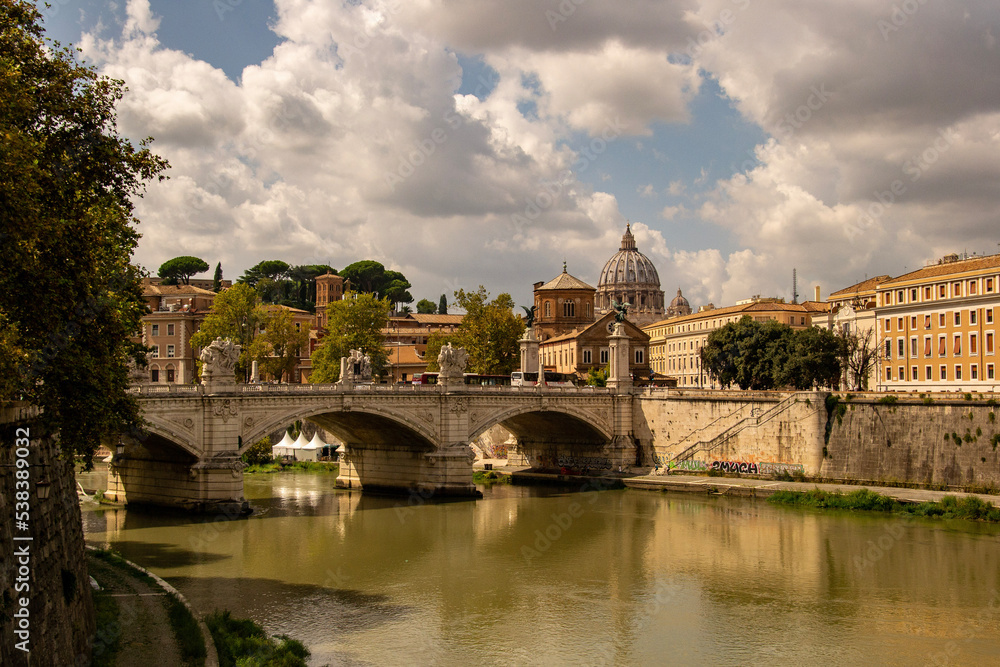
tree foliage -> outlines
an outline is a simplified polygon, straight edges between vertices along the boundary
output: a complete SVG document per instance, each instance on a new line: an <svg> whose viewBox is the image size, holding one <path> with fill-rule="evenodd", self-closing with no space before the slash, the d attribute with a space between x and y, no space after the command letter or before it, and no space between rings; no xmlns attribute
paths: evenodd
<svg viewBox="0 0 1000 667"><path fill-rule="evenodd" d="M427 362L426 372L438 372L440 369L437 361L441 348L450 343L454 346L462 346L459 336L452 334L444 334L440 332L434 332L429 336L424 357Z"/></svg>
<svg viewBox="0 0 1000 667"><path fill-rule="evenodd" d="M125 89L122 82L99 76L93 69L77 64L74 53L43 41L40 14L33 2L8 0L0 4L0 168L0 371L0 399L21 398L42 407L38 434L59 432L63 451L84 455L88 465L102 437L141 426L137 402L127 393L129 362L145 365L144 348L129 341L146 310L141 289L141 271L129 262L138 240L133 213L133 198L142 194L144 184L167 168L166 162L150 152L147 139L135 147L117 133L115 107Z"/></svg>
<svg viewBox="0 0 1000 667"><path fill-rule="evenodd" d="M388 359L383 331L387 327L392 303L386 298L378 299L372 294L360 294L348 291L341 300L331 302L327 308L328 319L327 334L322 343L311 355L313 369L309 382L321 383L336 382L339 378L341 357L348 356L351 349L358 349L370 356L373 373L378 376L384 375Z"/></svg>
<svg viewBox="0 0 1000 667"><path fill-rule="evenodd" d="M444 315L448 314L448 309L446 295L442 294L439 300L438 310L438 314Z"/></svg>
<svg viewBox="0 0 1000 667"><path fill-rule="evenodd" d="M182 283L186 285L189 284L190 278L209 269L209 264L203 260L199 258L191 256L180 256L171 259L163 263L158 270L158 276L164 279L164 284L175 284Z"/></svg>
<svg viewBox="0 0 1000 667"><path fill-rule="evenodd" d="M465 348L469 356L469 372L484 374L504 375L512 372L519 364L519 339L525 328L523 318L514 314L515 302L509 294L501 293L491 301L488 293L482 285L474 292L466 292L461 289L455 292L455 300L466 312L457 334L461 346Z"/></svg>
<svg viewBox="0 0 1000 667"><path fill-rule="evenodd" d="M701 351L702 368L717 382L724 387L735 384L745 390L765 390L780 387L793 387L797 389L808 389L815 386L836 385L840 374L840 344L831 332L811 327L795 331L787 325L770 320L762 322L753 320L748 314L738 321L727 324L709 334L706 344Z"/></svg>
<svg viewBox="0 0 1000 667"><path fill-rule="evenodd" d="M311 312L315 310L316 289L315 278L328 272L336 274L336 270L327 265L303 265L293 266L281 260L265 260L245 271L236 282L246 284L256 289L263 303L268 304L278 304L301 309Z"/></svg>
<svg viewBox="0 0 1000 667"><path fill-rule="evenodd" d="M416 303L417 313L422 314L433 314L436 312L436 308L435 304L431 301L427 299L422 299Z"/></svg>
<svg viewBox="0 0 1000 667"><path fill-rule="evenodd" d="M212 308L191 340L192 345L199 348L207 347L217 337L230 339L243 346L235 369L237 379L245 382L249 381L254 350L253 345L257 330L267 315L261 305L256 291L247 285L238 283L216 295Z"/></svg>
<svg viewBox="0 0 1000 667"><path fill-rule="evenodd" d="M255 337L251 345L250 360L258 362L260 374L270 376L279 382L292 373L299 357L308 346L310 328L306 326L296 329L291 312L283 307L269 306L263 309L260 325L262 332Z"/></svg>
<svg viewBox="0 0 1000 667"><path fill-rule="evenodd" d="M360 293L376 294L379 298L388 298L391 304L412 303L414 299L408 290L412 286L402 273L386 269L381 263L373 260L363 260L351 264L344 268L340 274L346 280L350 280L351 290Z"/></svg>
<svg viewBox="0 0 1000 667"><path fill-rule="evenodd" d="M221 265L221 262L218 262L216 267L213 278L213 286L212 291L218 293L222 287L223 273Z"/></svg>
<svg viewBox="0 0 1000 667"><path fill-rule="evenodd" d="M840 341L841 363L846 382L849 388L860 391L867 390L872 373L877 366L881 353L875 334L875 329L871 327L858 331L846 332L842 330L838 335Z"/></svg>

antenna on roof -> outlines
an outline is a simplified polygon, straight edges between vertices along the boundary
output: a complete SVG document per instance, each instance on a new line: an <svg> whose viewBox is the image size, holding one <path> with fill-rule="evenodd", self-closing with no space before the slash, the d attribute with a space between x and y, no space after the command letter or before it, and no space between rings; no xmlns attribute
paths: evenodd
<svg viewBox="0 0 1000 667"><path fill-rule="evenodd" d="M798 295L797 288L797 270L793 267L793 295L792 304L797 304Z"/></svg>

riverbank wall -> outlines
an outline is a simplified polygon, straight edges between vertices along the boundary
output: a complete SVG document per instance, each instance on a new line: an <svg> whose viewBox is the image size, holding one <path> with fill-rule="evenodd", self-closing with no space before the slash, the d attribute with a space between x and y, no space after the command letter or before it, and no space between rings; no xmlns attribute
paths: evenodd
<svg viewBox="0 0 1000 667"><path fill-rule="evenodd" d="M997 401L986 395L876 393L671 391L651 390L636 395L633 430L639 452L637 463L643 466L755 476L790 475L857 483L916 485L945 488L1000 489L1000 424L997 420Z"/></svg>

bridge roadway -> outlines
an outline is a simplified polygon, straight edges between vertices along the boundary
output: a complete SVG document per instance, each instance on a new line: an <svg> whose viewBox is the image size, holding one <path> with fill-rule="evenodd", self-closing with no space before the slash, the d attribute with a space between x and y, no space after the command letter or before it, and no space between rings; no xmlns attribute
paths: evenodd
<svg viewBox="0 0 1000 667"><path fill-rule="evenodd" d="M633 431L633 396L630 389L529 387L338 385L165 385L134 385L148 427L145 432L126 435L124 453L115 455L109 474L109 497L127 502L172 506L199 511L238 511L245 508L241 455L251 444L297 420L311 420L338 438L346 447L336 483L338 487L403 494L473 496L472 467L474 456L469 443L493 425L500 424L514 434L522 463L538 468L556 468L558 460L569 457L597 468L632 464L636 458Z"/></svg>

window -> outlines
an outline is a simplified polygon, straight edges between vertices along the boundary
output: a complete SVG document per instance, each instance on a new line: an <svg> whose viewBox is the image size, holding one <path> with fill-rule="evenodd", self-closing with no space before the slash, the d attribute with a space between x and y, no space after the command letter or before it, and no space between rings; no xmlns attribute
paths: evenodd
<svg viewBox="0 0 1000 667"><path fill-rule="evenodd" d="M945 365L941 365L940 368L940 380L942 381L946 381L947 379L947 368Z"/></svg>
<svg viewBox="0 0 1000 667"><path fill-rule="evenodd" d="M886 359L892 359L891 348L891 339L886 338L884 342L884 355Z"/></svg>
<svg viewBox="0 0 1000 667"><path fill-rule="evenodd" d="M918 299L918 291L916 288L912 288L910 294L911 302L916 302Z"/></svg>
<svg viewBox="0 0 1000 667"><path fill-rule="evenodd" d="M903 358L905 354L905 343L903 338L897 338L897 344L898 358Z"/></svg>
<svg viewBox="0 0 1000 667"><path fill-rule="evenodd" d="M946 356L946 337L942 335L943 336L939 336L939 344L938 357L942 357Z"/></svg>
<svg viewBox="0 0 1000 667"><path fill-rule="evenodd" d="M927 381L931 381L932 379L932 366L928 365L929 366L925 366L925 380Z"/></svg>
<svg viewBox="0 0 1000 667"><path fill-rule="evenodd" d="M898 290L896 296L897 300L897 304L901 304L904 303L904 290Z"/></svg>
<svg viewBox="0 0 1000 667"><path fill-rule="evenodd" d="M153 358L158 358L159 356L159 345L155 345L151 346L151 351L149 356Z"/></svg>
<svg viewBox="0 0 1000 667"><path fill-rule="evenodd" d="M970 380L978 380L978 365L973 363L970 367Z"/></svg>
<svg viewBox="0 0 1000 667"><path fill-rule="evenodd" d="M952 296L957 297L961 296L962 292L962 282L955 282L953 285L953 291ZM959 379L961 378L956 378Z"/></svg>
<svg viewBox="0 0 1000 667"><path fill-rule="evenodd" d="M575 303L571 301L567 301L563 303L563 317L575 317Z"/></svg>
<svg viewBox="0 0 1000 667"><path fill-rule="evenodd" d="M985 320L987 324L992 324L993 322L993 308L989 308L985 310Z"/></svg>
<svg viewBox="0 0 1000 667"><path fill-rule="evenodd" d="M900 318L897 318L897 330L899 331L903 331L904 327L904 320L902 317L898 317Z"/></svg>
<svg viewBox="0 0 1000 667"><path fill-rule="evenodd" d="M939 313L939 327L943 328L944 327L946 326L945 322L946 322L945 314L941 313L940 315Z"/></svg>
<svg viewBox="0 0 1000 667"><path fill-rule="evenodd" d="M931 316L929 315L925 315L924 320L924 328L926 329L930 329L931 327Z"/></svg>
<svg viewBox="0 0 1000 667"><path fill-rule="evenodd" d="M606 348L602 348L600 351L600 364L604 365L608 363L609 355L609 350Z"/></svg>
<svg viewBox="0 0 1000 667"><path fill-rule="evenodd" d="M635 349L635 364L639 365L644 363L644 349Z"/></svg>
<svg viewBox="0 0 1000 667"><path fill-rule="evenodd" d="M971 326L977 325L977 310L973 309L969 311L969 322Z"/></svg>
<svg viewBox="0 0 1000 667"><path fill-rule="evenodd" d="M589 302L585 304L585 317L589 319L593 316L591 310L592 306Z"/></svg>
<svg viewBox="0 0 1000 667"><path fill-rule="evenodd" d="M174 336L175 334L175 325L173 324L167 324L166 328L167 330L166 336Z"/></svg>
<svg viewBox="0 0 1000 667"><path fill-rule="evenodd" d="M962 336L960 334L954 336L954 340L953 353L954 356L961 356L962 352L961 345L962 340Z"/></svg>
<svg viewBox="0 0 1000 667"><path fill-rule="evenodd" d="M171 344L172 345L167 345L167 357L170 358L175 357L175 346Z"/></svg>
<svg viewBox="0 0 1000 667"><path fill-rule="evenodd" d="M954 378L957 382L958 381L962 380L962 366L960 365L956 365L955 368L955 374Z"/></svg>
<svg viewBox="0 0 1000 667"><path fill-rule="evenodd" d="M910 356L912 357L916 357L918 353L917 349L918 347L918 340L916 337L912 337L910 343L910 349L911 347Z"/></svg>
<svg viewBox="0 0 1000 667"><path fill-rule="evenodd" d="M954 314L954 324L956 327L961 326L961 312L957 311Z"/></svg>
<svg viewBox="0 0 1000 667"><path fill-rule="evenodd" d="M987 332L985 335L985 354L994 354L994 336L993 332Z"/></svg>
<svg viewBox="0 0 1000 667"><path fill-rule="evenodd" d="M971 279L968 284L968 292L971 296L977 294L977 281Z"/></svg>
<svg viewBox="0 0 1000 667"><path fill-rule="evenodd" d="M939 297L943 299L946 295L946 286L942 283L939 287Z"/></svg>
<svg viewBox="0 0 1000 667"><path fill-rule="evenodd" d="M910 325L911 329L916 329L917 325L917 317L912 315Z"/></svg>
<svg viewBox="0 0 1000 667"><path fill-rule="evenodd" d="M987 364L986 371L987 375L986 379L991 380L995 379L994 374L994 365L992 364Z"/></svg>
<svg viewBox="0 0 1000 667"><path fill-rule="evenodd" d="M977 334L972 333L974 334L970 334L970 339L969 352L970 356L974 356L978 355L978 341Z"/></svg>
<svg viewBox="0 0 1000 667"><path fill-rule="evenodd" d="M926 300L930 300L932 295L931 292L931 288L932 287L928 286L924 288L924 299Z"/></svg>
<svg viewBox="0 0 1000 667"><path fill-rule="evenodd" d="M151 335L155 337L160 335L159 334L159 325L157 324L152 324L151 327Z"/></svg>
<svg viewBox="0 0 1000 667"><path fill-rule="evenodd" d="M913 381L917 381L919 379L918 374L918 367L916 366L912 366L911 369L911 375L910 379Z"/></svg>
<svg viewBox="0 0 1000 667"><path fill-rule="evenodd" d="M884 332L886 332L887 333L891 331L891 320L887 318L884 322Z"/></svg>
<svg viewBox="0 0 1000 667"><path fill-rule="evenodd" d="M992 293L993 291L993 278L986 278L985 281L985 292L988 293Z"/></svg>
<svg viewBox="0 0 1000 667"><path fill-rule="evenodd" d="M899 368L898 366L898 371L897 380L900 381L904 381L906 380L905 373L905 368L901 366Z"/></svg>
<svg viewBox="0 0 1000 667"><path fill-rule="evenodd" d="M931 357L932 349L932 342L930 336L924 336L924 346L923 357Z"/></svg>
<svg viewBox="0 0 1000 667"><path fill-rule="evenodd" d="M150 379L152 383L159 383L159 369L153 368L150 372Z"/></svg>
<svg viewBox="0 0 1000 667"><path fill-rule="evenodd" d="M166 382L171 383L175 382L175 370L169 367L166 371Z"/></svg>
<svg viewBox="0 0 1000 667"><path fill-rule="evenodd" d="M546 301L545 303L544 301L544 315L546 318L551 317L552 312L551 311L551 303L550 301Z"/></svg>
<svg viewBox="0 0 1000 667"><path fill-rule="evenodd" d="M892 379L892 371L891 367L886 366L886 381L891 381Z"/></svg>
<svg viewBox="0 0 1000 667"><path fill-rule="evenodd" d="M592 364L592 351L588 349L583 350L583 364Z"/></svg>

